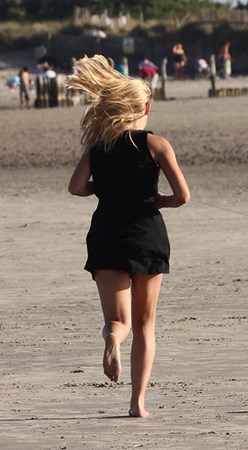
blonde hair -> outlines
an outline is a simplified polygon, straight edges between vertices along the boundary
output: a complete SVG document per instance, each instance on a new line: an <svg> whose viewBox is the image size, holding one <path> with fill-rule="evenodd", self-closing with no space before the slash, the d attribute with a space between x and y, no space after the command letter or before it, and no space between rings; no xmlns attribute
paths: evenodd
<svg viewBox="0 0 248 450"><path fill-rule="evenodd" d="M150 101L151 92L147 84L141 79L137 79L124 76L115 70L104 56L100 55L95 55L90 58L86 56L76 62L74 68L74 73L69 76L66 85L68 89L76 89L86 94L90 97L91 103L80 122L82 134L81 141L85 152L99 143L103 143L105 149L109 150L120 134L127 130L131 130L135 121L145 115L145 104Z"/></svg>

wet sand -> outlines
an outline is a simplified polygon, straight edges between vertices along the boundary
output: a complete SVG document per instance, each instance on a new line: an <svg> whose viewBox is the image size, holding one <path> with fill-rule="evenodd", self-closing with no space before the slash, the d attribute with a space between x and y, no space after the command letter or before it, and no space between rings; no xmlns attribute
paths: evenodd
<svg viewBox="0 0 248 450"><path fill-rule="evenodd" d="M123 375L116 386L102 374L103 341L101 337L102 315L95 285L83 268L86 255L85 238L96 202L94 197L83 199L71 197L67 192L68 179L80 154L78 125L83 107L20 111L16 100L3 101L0 112L2 128L1 135L0 187L1 191L1 246L0 345L1 361L0 448L15 450L143 449L248 449L247 415L248 409L247 340L248 336L247 289L248 276L247 231L248 212L247 193L247 146L248 138L247 115L248 97L209 99L206 94L207 81L171 82L170 91L175 100L154 103L148 128L168 137L175 149L191 189L192 201L182 208L163 211L171 242L172 251L170 275L164 277L158 309L157 324L157 354L147 394L147 407L151 413L150 419L131 419L127 417L130 390L129 365L131 335L122 348ZM161 178L160 190L169 191L166 182Z"/></svg>

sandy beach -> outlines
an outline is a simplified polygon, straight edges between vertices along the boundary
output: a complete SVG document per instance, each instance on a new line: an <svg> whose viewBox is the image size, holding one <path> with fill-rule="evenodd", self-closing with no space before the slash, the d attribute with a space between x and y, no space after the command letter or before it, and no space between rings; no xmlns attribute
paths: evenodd
<svg viewBox="0 0 248 450"><path fill-rule="evenodd" d="M96 203L94 196L83 199L71 197L67 191L68 180L80 155L79 121L85 107L18 110L18 92L11 92L2 86L0 104L1 130L0 180L1 210L0 214L1 228L0 361L1 368L0 450L60 450L133 449L242 450L248 448L248 360L247 353L248 331L247 290L248 244L247 232L248 214L247 166L248 158L247 96L209 99L207 93L211 83L207 80L190 80L179 82L169 80L167 97L175 100L153 102L148 128L167 137L173 145L191 189L192 201L179 209L163 211L172 247L171 274L164 277L157 314L157 353L147 396L147 407L151 413L150 419L131 419L127 417L130 390L129 359L131 335L122 348L123 375L116 386L102 374L103 341L101 336L102 318L96 287L89 274L83 270L86 255L85 238ZM248 77L226 81L231 86L248 86ZM169 188L161 176L160 190L167 192Z"/></svg>

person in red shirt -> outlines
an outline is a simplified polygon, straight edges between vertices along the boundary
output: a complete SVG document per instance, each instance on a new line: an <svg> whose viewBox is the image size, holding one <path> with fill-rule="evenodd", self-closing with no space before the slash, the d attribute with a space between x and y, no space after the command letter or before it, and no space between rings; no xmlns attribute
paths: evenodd
<svg viewBox="0 0 248 450"><path fill-rule="evenodd" d="M149 81L151 92L152 94L152 98L155 98L156 88L157 90L158 78L159 78L158 73L158 67L152 63L152 62L147 59L145 59L140 62L139 67L139 72L142 79L148 79Z"/></svg>

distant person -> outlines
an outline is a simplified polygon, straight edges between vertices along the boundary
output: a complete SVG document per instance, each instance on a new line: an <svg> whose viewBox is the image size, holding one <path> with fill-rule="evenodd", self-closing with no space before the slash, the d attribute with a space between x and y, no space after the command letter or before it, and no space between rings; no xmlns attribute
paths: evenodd
<svg viewBox="0 0 248 450"><path fill-rule="evenodd" d="M115 67L115 62L113 58L109 57L107 57L107 60L110 66L113 68Z"/></svg>
<svg viewBox="0 0 248 450"><path fill-rule="evenodd" d="M19 86L20 98L20 106L22 109L25 105L28 109L29 107L29 103L30 99L29 94L29 88L30 82L29 73L29 69L27 66L23 66L21 70L19 72L19 76L20 82Z"/></svg>
<svg viewBox="0 0 248 450"><path fill-rule="evenodd" d="M219 75L224 79L229 79L231 76L232 69L231 68L231 55L229 50L230 44L230 42L226 42L222 47L219 53L218 59L219 59L220 70Z"/></svg>
<svg viewBox="0 0 248 450"><path fill-rule="evenodd" d="M48 79L52 79L56 78L56 72L47 64L45 64L43 68L45 75Z"/></svg>
<svg viewBox="0 0 248 450"><path fill-rule="evenodd" d="M172 50L173 56L173 62L175 78L178 79L183 79L184 74L184 70L185 66L187 63L187 58L185 54L185 52L181 43L177 43L173 46Z"/></svg>
<svg viewBox="0 0 248 450"><path fill-rule="evenodd" d="M129 72L128 61L127 57L122 57L120 61L116 66L116 70L122 74L122 75L127 76L129 75Z"/></svg>
<svg viewBox="0 0 248 450"><path fill-rule="evenodd" d="M195 60L195 70L196 76L198 76L208 78L209 74L210 76L210 71L211 71L210 67L205 59L201 58Z"/></svg>
<svg viewBox="0 0 248 450"><path fill-rule="evenodd" d="M15 75L9 79L6 84L7 84L7 86L11 89L16 89L20 87L20 79L19 75Z"/></svg>
<svg viewBox="0 0 248 450"><path fill-rule="evenodd" d="M77 61L75 57L72 57L70 63L71 69L73 72L73 69Z"/></svg>
<svg viewBox="0 0 248 450"><path fill-rule="evenodd" d="M159 76L158 73L158 67L152 62L148 59L145 58L140 62L138 67L141 78L149 80L150 87L153 100L155 97L156 91L158 83Z"/></svg>

